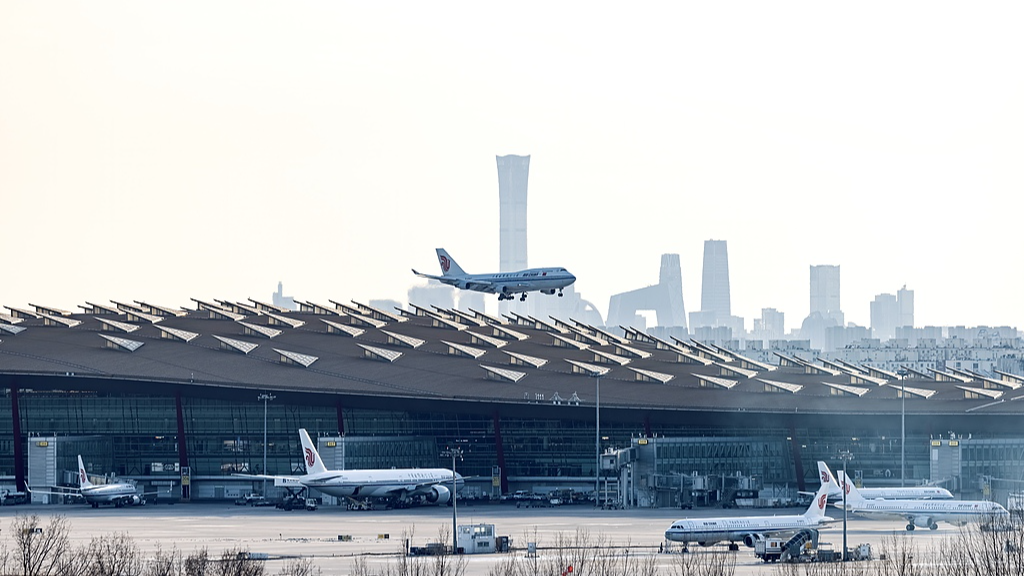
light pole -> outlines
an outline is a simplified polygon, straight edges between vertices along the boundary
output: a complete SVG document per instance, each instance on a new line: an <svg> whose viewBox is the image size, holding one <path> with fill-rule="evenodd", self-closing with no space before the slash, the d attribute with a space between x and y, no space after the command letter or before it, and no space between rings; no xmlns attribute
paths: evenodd
<svg viewBox="0 0 1024 576"><path fill-rule="evenodd" d="M277 397L267 393L263 393L258 396L258 400L263 401L264 405L264 423L263 446L263 468L262 473L265 477L267 474L267 410L268 402L273 400ZM263 480L263 496L266 497L266 477Z"/></svg>
<svg viewBox="0 0 1024 576"><path fill-rule="evenodd" d="M458 549L457 542L457 487L456 458L463 460L463 449L458 447L453 447L443 452L442 456L452 456L452 493L453 515L453 543L452 554L456 554Z"/></svg>
<svg viewBox="0 0 1024 576"><path fill-rule="evenodd" d="M906 398L905 389L905 380L909 373L905 368L901 368L897 373L900 378L901 384L901 487L905 487L905 442L906 438L905 427L905 402Z"/></svg>
<svg viewBox="0 0 1024 576"><path fill-rule="evenodd" d="M854 458L850 451L844 451L839 453L839 457L843 462L843 480L841 488L843 493L843 508L844 512L843 521L843 548L842 559L844 562L848 561L847 530L848 511L847 504L847 497L849 478L847 472L847 463Z"/></svg>
<svg viewBox="0 0 1024 576"><path fill-rule="evenodd" d="M600 494L599 490L600 476L600 388L601 374L595 372L596 399L595 430L595 507L600 507Z"/></svg>

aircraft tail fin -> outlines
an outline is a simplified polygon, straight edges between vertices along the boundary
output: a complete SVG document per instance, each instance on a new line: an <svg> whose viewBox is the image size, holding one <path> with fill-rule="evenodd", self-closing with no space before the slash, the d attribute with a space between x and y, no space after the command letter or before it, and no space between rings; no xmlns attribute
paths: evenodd
<svg viewBox="0 0 1024 576"><path fill-rule="evenodd" d="M467 274L447 252L444 248L437 248L436 250L443 276L463 276Z"/></svg>
<svg viewBox="0 0 1024 576"><path fill-rule="evenodd" d="M81 455L78 455L78 466L80 489L88 488L94 485L89 481L88 477Z"/></svg>
<svg viewBox="0 0 1024 576"><path fill-rule="evenodd" d="M316 474L328 471L327 470L313 442L305 429L299 429L300 437L303 449L303 457L307 474Z"/></svg>
<svg viewBox="0 0 1024 576"><path fill-rule="evenodd" d="M827 485L829 488L827 492L830 495L841 495L842 492L832 473L824 461L818 461L817 463L819 472L820 480L823 485Z"/></svg>
<svg viewBox="0 0 1024 576"><path fill-rule="evenodd" d="M849 503L858 503L863 502L866 500L853 483L848 480L843 471L837 471L839 486L840 484L842 490L845 490L846 494L846 501Z"/></svg>
<svg viewBox="0 0 1024 576"><path fill-rule="evenodd" d="M804 516L808 518L817 518L824 517L824 513L827 503L829 488L829 484L822 484L819 488L814 497Z"/></svg>

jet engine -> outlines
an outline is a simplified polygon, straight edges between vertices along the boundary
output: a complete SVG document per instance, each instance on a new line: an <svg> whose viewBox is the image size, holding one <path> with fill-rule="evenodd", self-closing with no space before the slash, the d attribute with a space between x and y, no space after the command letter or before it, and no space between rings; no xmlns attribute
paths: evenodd
<svg viewBox="0 0 1024 576"><path fill-rule="evenodd" d="M757 542L762 541L765 539L763 535L758 533L752 533L744 535L743 540L744 545L750 548L753 548Z"/></svg>
<svg viewBox="0 0 1024 576"><path fill-rule="evenodd" d="M936 530L938 527L936 522L930 516L918 516L913 518L912 522L908 523L907 530L909 531L913 530L913 527L926 527L932 530Z"/></svg>
<svg viewBox="0 0 1024 576"><path fill-rule="evenodd" d="M426 500L431 503L440 504L447 504L451 498L451 491L447 488L441 485L434 485L426 495Z"/></svg>

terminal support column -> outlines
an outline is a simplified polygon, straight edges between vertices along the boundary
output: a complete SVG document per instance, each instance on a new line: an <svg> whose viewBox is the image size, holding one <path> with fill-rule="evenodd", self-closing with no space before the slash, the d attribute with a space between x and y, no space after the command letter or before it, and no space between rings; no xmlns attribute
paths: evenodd
<svg viewBox="0 0 1024 576"><path fill-rule="evenodd" d="M336 402L336 407L337 423L339 435L344 436L345 434L345 427L344 422L343 407L342 403L339 398Z"/></svg>
<svg viewBox="0 0 1024 576"><path fill-rule="evenodd" d="M508 494L508 474L506 469L504 452L500 424L500 414L496 409L493 413L494 439L495 443L497 463L500 471L500 490L501 494Z"/></svg>
<svg viewBox="0 0 1024 576"><path fill-rule="evenodd" d="M16 385L10 387L11 404L13 429L13 441L16 490L24 493L26 489L25 458L25 445L22 438L18 388Z"/></svg>
<svg viewBox="0 0 1024 576"><path fill-rule="evenodd" d="M795 424L791 422L789 428L792 453L795 467L795 471L798 491L806 491L806 485L804 477L804 473L800 445L800 441L797 437L796 433Z"/></svg>
<svg viewBox="0 0 1024 576"><path fill-rule="evenodd" d="M189 465L186 434L183 413L181 392L180 389L175 391L176 416L177 424L177 441L178 447L179 465L182 470L188 469ZM191 486L189 482L189 485L182 485L182 499L186 501L190 500L190 490Z"/></svg>

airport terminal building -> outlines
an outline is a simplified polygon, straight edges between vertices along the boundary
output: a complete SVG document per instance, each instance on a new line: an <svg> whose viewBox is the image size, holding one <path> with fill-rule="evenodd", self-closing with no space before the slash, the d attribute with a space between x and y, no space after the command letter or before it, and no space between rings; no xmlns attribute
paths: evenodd
<svg viewBox="0 0 1024 576"><path fill-rule="evenodd" d="M1000 372L996 378L962 370L893 371L778 352L770 363L694 340L663 339L635 330L608 330L576 321L440 309L381 310L356 302L300 303L296 312L258 301L194 300L178 309L140 301L82 304L78 313L34 304L27 308L5 307L0 316L0 412L0 483L13 489L75 484L76 456L81 453L90 474L128 477L170 499L228 499L261 486L232 474L303 473L297 430L305 427L318 442L326 463L337 468L450 467L449 447L463 448L458 473L473 477L468 489L490 496L543 486L593 490L597 470L604 495L637 506L674 506L700 492L709 505L729 487L805 490L817 487L817 459L837 465L839 452L851 452L850 472L868 485L900 485L902 469L908 485L937 480L965 497L1006 498L1000 493L1020 490L1024 433L1020 428L1024 376Z"/></svg>

